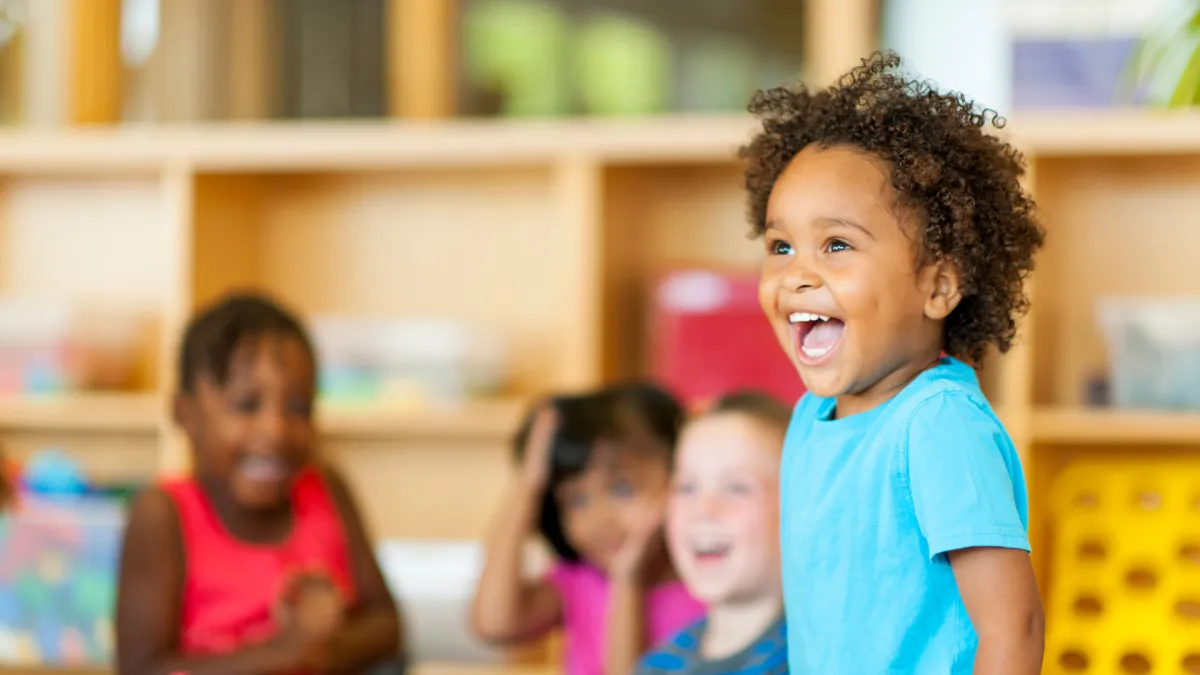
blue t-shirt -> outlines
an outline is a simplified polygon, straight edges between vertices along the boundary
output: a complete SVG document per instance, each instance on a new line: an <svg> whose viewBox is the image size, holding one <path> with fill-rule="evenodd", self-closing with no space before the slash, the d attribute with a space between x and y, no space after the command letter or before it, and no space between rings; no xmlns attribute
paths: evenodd
<svg viewBox="0 0 1200 675"><path fill-rule="evenodd" d="M832 420L835 400L806 395L797 405L787 436L781 470L783 579L791 672L924 675L971 674L978 638L968 618L945 552L982 546L1028 550L1026 489L1017 451L982 393L973 369L958 360L947 359L919 376L891 400L871 410L842 419Z"/></svg>
<svg viewBox="0 0 1200 675"><path fill-rule="evenodd" d="M786 638L786 623L782 615L740 651L719 659L705 659L700 653L700 647L707 625L707 620L702 620L684 629L664 644L643 657L635 670L636 675L788 675L788 654Z"/></svg>

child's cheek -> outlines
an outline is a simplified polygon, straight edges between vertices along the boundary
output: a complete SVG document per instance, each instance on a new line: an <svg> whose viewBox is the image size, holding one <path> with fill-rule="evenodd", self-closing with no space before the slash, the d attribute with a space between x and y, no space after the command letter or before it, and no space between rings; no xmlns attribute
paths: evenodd
<svg viewBox="0 0 1200 675"><path fill-rule="evenodd" d="M685 499L676 497L669 502L665 519L665 530L669 551L675 560L679 560L688 553L686 535L693 523L691 511L689 504Z"/></svg>

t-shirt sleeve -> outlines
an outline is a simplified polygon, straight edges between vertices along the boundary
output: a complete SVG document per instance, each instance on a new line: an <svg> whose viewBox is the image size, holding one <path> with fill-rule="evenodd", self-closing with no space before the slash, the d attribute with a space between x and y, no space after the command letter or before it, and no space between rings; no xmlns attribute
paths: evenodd
<svg viewBox="0 0 1200 675"><path fill-rule="evenodd" d="M950 551L976 547L994 547L1030 550L1026 524L1022 515L1025 494L1019 461L1005 432L996 419L964 394L944 391L921 403L915 411L907 435L907 461L908 483L919 528L929 547L928 555L935 559Z"/></svg>

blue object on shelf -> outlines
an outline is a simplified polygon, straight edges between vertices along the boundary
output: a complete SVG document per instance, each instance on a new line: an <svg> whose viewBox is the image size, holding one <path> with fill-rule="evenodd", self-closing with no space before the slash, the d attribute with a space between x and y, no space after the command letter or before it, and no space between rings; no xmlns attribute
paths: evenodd
<svg viewBox="0 0 1200 675"><path fill-rule="evenodd" d="M1110 37L1087 39L1042 39L1022 38L1015 40L1012 49L1013 106L1019 108L1107 107L1145 103L1145 92L1135 92L1132 100L1126 101L1119 98L1118 86L1121 75L1137 43L1136 37Z"/></svg>
<svg viewBox="0 0 1200 675"><path fill-rule="evenodd" d="M89 486L78 463L62 450L55 448L38 452L27 462L22 481L25 488L37 494L52 497L80 497L89 493Z"/></svg>

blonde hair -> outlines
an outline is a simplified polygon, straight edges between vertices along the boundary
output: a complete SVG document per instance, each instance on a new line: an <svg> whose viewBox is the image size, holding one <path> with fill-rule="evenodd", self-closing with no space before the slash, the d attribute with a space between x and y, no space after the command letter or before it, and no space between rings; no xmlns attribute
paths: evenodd
<svg viewBox="0 0 1200 675"><path fill-rule="evenodd" d="M739 414L744 415L774 431L778 431L782 435L786 433L792 417L792 409L771 395L755 390L740 390L721 397L702 417L707 417L723 414Z"/></svg>

